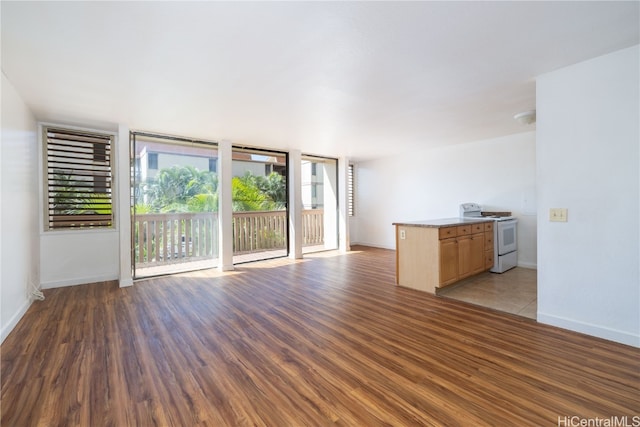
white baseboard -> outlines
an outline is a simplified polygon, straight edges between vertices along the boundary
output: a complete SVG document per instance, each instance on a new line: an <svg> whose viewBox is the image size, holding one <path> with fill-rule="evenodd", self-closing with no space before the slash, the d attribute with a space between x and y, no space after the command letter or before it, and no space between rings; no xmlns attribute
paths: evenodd
<svg viewBox="0 0 640 427"><path fill-rule="evenodd" d="M640 335L635 335L631 333L612 329L596 325L544 313L538 312L537 317L538 322L562 328L608 340L640 348Z"/></svg>
<svg viewBox="0 0 640 427"><path fill-rule="evenodd" d="M31 305L33 301L30 297L25 302L13 316L12 316L7 325L5 325L0 333L0 343L2 343L5 339L15 327L21 319L25 314Z"/></svg>
<svg viewBox="0 0 640 427"><path fill-rule="evenodd" d="M118 281L119 279L117 275L105 275L103 276L98 276L79 278L58 281L42 282L40 287L43 289L50 289L62 287L81 285L86 284L107 281Z"/></svg>
<svg viewBox="0 0 640 427"><path fill-rule="evenodd" d="M537 263L525 262L521 262L519 261L517 265L520 267L529 269L533 269L537 270Z"/></svg>
<svg viewBox="0 0 640 427"><path fill-rule="evenodd" d="M385 249L395 250L395 247L391 247L373 243L361 242L351 242L350 245L351 247L359 245L363 246L367 246L376 248Z"/></svg>

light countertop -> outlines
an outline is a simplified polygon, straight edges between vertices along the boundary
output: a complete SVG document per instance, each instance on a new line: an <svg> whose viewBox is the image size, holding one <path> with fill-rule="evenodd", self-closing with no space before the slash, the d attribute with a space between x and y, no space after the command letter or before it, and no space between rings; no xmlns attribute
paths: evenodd
<svg viewBox="0 0 640 427"><path fill-rule="evenodd" d="M393 225L400 226L426 227L431 228L437 228L461 225L467 225L479 223L484 223L489 221L493 221L492 219L476 218L444 218L440 219L434 219L417 221L401 222L394 222Z"/></svg>

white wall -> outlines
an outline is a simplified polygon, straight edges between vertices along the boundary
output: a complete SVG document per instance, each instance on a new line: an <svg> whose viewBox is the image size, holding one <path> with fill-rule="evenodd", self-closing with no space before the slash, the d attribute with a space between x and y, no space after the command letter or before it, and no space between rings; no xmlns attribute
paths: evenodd
<svg viewBox="0 0 640 427"><path fill-rule="evenodd" d="M119 280L120 253L119 246L120 239L117 230L75 230L71 231L49 231L42 234L40 247L41 267L41 283L43 288L51 288L113 280Z"/></svg>
<svg viewBox="0 0 640 427"><path fill-rule="evenodd" d="M639 47L635 46L540 76L537 80L537 123L538 247L538 320L543 322L640 347L640 142ZM568 208L568 223L552 223L548 221L548 210L554 207Z"/></svg>
<svg viewBox="0 0 640 427"><path fill-rule="evenodd" d="M38 176L37 124L34 117L7 78L2 74L1 86L2 90L2 113L0 155L0 195L1 199L0 218L0 308L1 333L0 342L3 341L24 314L31 303L29 296L30 282L37 286L40 280L38 268L39 239L37 222L39 205L37 200Z"/></svg>
<svg viewBox="0 0 640 427"><path fill-rule="evenodd" d="M119 222L118 214L119 210L118 183L122 180L129 181L129 168L121 168L116 162L115 170L121 173L115 176L113 189L114 195L113 200L117 201L114 207L116 229L60 230L44 231L42 213L35 230L40 230L40 281L42 288L51 288L113 280L118 280L120 275L120 252L119 247L120 239L118 231ZM128 139L120 146L120 140L116 133L115 144L116 155L123 150L128 150ZM44 203L43 188L39 192L39 202ZM45 212L40 203L38 212ZM116 161L120 160L121 156L117 156ZM129 209L128 205L124 209Z"/></svg>
<svg viewBox="0 0 640 427"><path fill-rule="evenodd" d="M455 217L459 216L459 204L466 202L477 202L486 210L511 211L519 220L519 264L528 267L536 267L535 154L535 131L528 132L487 140L441 148L360 163L356 167L356 217L352 219L351 244L363 244L395 249L395 237L392 222Z"/></svg>

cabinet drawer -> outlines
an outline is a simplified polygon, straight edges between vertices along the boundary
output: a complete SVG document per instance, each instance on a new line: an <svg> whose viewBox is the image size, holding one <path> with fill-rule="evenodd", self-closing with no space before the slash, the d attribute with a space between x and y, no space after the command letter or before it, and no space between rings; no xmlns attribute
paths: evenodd
<svg viewBox="0 0 640 427"><path fill-rule="evenodd" d="M460 236L471 234L471 226L467 225L465 225L456 227L457 229L457 235Z"/></svg>
<svg viewBox="0 0 640 427"><path fill-rule="evenodd" d="M439 238L440 240L449 238L457 236L456 227L446 227L444 228L439 228Z"/></svg>
<svg viewBox="0 0 640 427"><path fill-rule="evenodd" d="M484 234L485 248L486 250L490 249L493 250L494 240L494 233L492 232L485 232Z"/></svg>
<svg viewBox="0 0 640 427"><path fill-rule="evenodd" d="M485 269L489 269L493 267L494 263L494 254L493 250L489 250L485 251Z"/></svg>
<svg viewBox="0 0 640 427"><path fill-rule="evenodd" d="M479 224L475 224L471 225L472 233L484 232L484 225L486 224L480 223Z"/></svg>
<svg viewBox="0 0 640 427"><path fill-rule="evenodd" d="M493 231L494 229L494 222L488 222L484 223L484 231Z"/></svg>

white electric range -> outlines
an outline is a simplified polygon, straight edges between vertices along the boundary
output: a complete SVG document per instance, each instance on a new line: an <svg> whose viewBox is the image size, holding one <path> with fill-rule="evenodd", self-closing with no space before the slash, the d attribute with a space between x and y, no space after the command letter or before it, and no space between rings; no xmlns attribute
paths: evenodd
<svg viewBox="0 0 640 427"><path fill-rule="evenodd" d="M477 203L465 203L460 205L460 217L470 219L483 219L495 221L494 232L494 265L490 270L491 272L502 273L517 266L517 219L509 214L501 212L483 212Z"/></svg>

